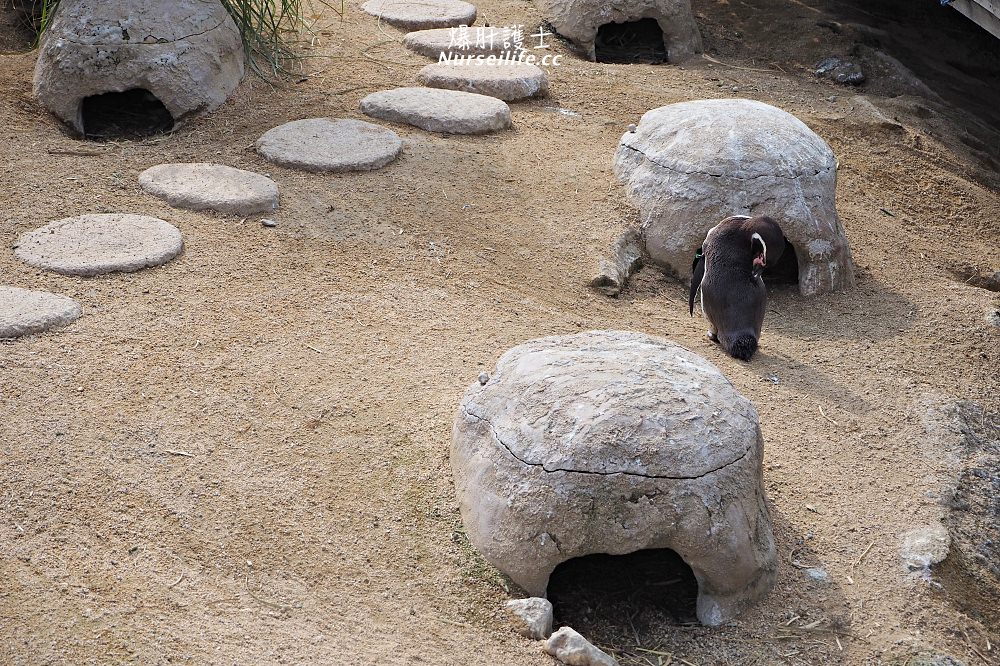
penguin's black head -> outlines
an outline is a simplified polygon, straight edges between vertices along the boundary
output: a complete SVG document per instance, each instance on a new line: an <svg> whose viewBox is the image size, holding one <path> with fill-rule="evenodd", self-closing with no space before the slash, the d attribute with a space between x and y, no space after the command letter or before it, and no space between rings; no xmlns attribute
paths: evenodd
<svg viewBox="0 0 1000 666"><path fill-rule="evenodd" d="M785 237L779 225L772 218L765 216L756 216L746 220L743 226L745 233L749 236L753 261L753 267L755 271L761 271L769 265L774 265L779 261L785 250Z"/></svg>

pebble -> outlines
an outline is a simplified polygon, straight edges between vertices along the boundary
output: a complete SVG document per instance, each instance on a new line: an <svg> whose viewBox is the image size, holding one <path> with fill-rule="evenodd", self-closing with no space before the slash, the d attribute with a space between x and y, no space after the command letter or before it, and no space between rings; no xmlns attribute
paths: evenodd
<svg viewBox="0 0 1000 666"><path fill-rule="evenodd" d="M553 606L547 599L536 597L506 601L505 606L517 625L517 632L528 638L539 640L547 639L552 633L553 625Z"/></svg>
<svg viewBox="0 0 1000 666"><path fill-rule="evenodd" d="M545 652L568 666L618 666L617 660L593 645L577 632L569 627L563 627L554 633L545 641L544 648Z"/></svg>
<svg viewBox="0 0 1000 666"><path fill-rule="evenodd" d="M263 218L261 221L262 226L272 228L278 226L278 222L275 220L267 218Z"/></svg>
<svg viewBox="0 0 1000 666"><path fill-rule="evenodd" d="M906 568L911 571L925 570L945 560L949 553L951 541L947 528L939 523L913 529L902 535L901 540L900 555Z"/></svg>
<svg viewBox="0 0 1000 666"><path fill-rule="evenodd" d="M478 380L481 385L485 385L489 380L489 374L485 372L481 372L478 376Z"/></svg>

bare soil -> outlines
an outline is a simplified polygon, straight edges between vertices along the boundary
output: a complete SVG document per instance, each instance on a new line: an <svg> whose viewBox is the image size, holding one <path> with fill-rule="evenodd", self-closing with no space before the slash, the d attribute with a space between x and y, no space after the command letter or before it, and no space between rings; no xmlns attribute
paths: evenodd
<svg viewBox="0 0 1000 666"><path fill-rule="evenodd" d="M584 62L553 41L566 58L552 70L549 98L513 105L514 130L486 137L447 137L396 126L407 143L401 160L377 172L326 176L287 170L261 161L251 146L264 131L289 119L360 116L357 102L366 93L412 82L426 60L402 48L401 34L348 4L343 19L326 9L301 81L277 87L249 79L223 108L155 139L93 143L73 139L31 96L33 53L0 21L0 240L8 249L20 234L60 217L99 212L143 213L167 219L185 233L185 254L163 267L127 275L75 279L35 270L0 252L2 283L70 295L83 304L85 316L66 330L0 343L0 664L550 664L538 645L510 631L501 603L517 593L468 546L458 515L448 461L451 425L460 394L507 348L533 337L603 327L665 335L711 360L758 406L766 443L765 478L782 564L778 585L762 605L720 630L661 621L599 637L626 664L904 664L919 649L943 650L971 664L998 663L998 629L950 598L951 580L907 574L899 563L899 534L944 516L946 495L958 483L946 406L968 400L994 415L1000 406L1000 331L986 317L1000 307L997 294L956 276L1000 271L998 142L983 114L956 106L954 93L927 94L946 75L914 77L873 53L892 46L846 13L851 3L804 0L695 1L708 57L679 66ZM838 202L857 264L859 285L849 292L806 300L790 287L773 289L761 350L750 364L732 360L704 338L705 321L687 316L685 284L648 268L615 300L585 287L611 237L636 219L609 167L619 137L644 111L676 101L735 96L758 99L794 112L829 142L840 160ZM168 161L214 161L271 175L283 189L278 225L176 210L141 192L136 181L142 169ZM857 55L869 67L869 82L854 90L816 79L807 68L828 54ZM479 21L538 29L542 16L519 0L483 0ZM995 52L954 57L971 72ZM814 582L804 567L822 567L830 581Z"/></svg>

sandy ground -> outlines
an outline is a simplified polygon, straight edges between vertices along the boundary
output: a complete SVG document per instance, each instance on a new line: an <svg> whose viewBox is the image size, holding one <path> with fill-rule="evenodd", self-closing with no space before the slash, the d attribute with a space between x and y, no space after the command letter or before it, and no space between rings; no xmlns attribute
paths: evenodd
<svg viewBox="0 0 1000 666"><path fill-rule="evenodd" d="M401 34L348 5L343 21L327 12L307 80L280 90L250 79L222 109L155 140L85 145L68 136L30 96L34 54L0 56L0 241L9 249L19 234L59 217L95 212L131 212L160 216L181 228L187 249L159 270L86 279L45 274L0 253L1 282L78 298L86 315L67 330L0 344L0 664L549 664L537 645L512 633L500 608L516 592L472 551L462 533L447 457L453 415L463 390L506 349L531 337L597 328L638 330L666 336L712 360L759 409L766 443L765 477L782 564L778 585L764 603L727 628L658 627L605 644L628 663L746 664L904 664L917 649L935 648L974 664L1000 662L998 631L958 608L936 584L901 570L898 535L939 518L951 478L942 409L961 398L998 410L999 330L985 319L999 304L997 294L965 283L969 275L1000 270L1000 176L945 102L881 95L878 80L859 92L815 81L803 66L850 38L814 25L824 12L789 0L771 0L772 21L744 3L696 2L710 57L681 66L601 65L569 57L551 72L550 98L513 105L514 130L488 137L445 137L397 126L407 145L399 161L376 173L323 176L282 169L259 160L250 146L261 133L286 120L320 116L359 118L358 99L368 92L411 82L425 60L400 47ZM839 205L858 267L858 289L808 301L789 288L773 292L760 354L749 364L734 361L704 339L705 321L687 316L684 284L646 269L619 300L595 294L585 286L613 233L635 219L609 167L619 137L645 110L676 101L731 96L756 98L794 112L828 141L840 159ZM217 161L270 174L283 190L278 225L175 210L140 191L138 172L166 161ZM480 16L494 25L540 24L535 7L513 0L483 0ZM786 42L751 39L754 22L788 32ZM826 569L830 583L814 583L793 562Z"/></svg>

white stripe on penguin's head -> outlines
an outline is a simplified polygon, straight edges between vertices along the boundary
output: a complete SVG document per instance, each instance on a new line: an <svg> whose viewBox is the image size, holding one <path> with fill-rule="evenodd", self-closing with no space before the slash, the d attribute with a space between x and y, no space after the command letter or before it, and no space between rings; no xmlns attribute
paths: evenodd
<svg viewBox="0 0 1000 666"><path fill-rule="evenodd" d="M767 252L767 248L766 244L758 232L754 232L750 239L759 241L764 250L764 256L766 262Z"/></svg>

